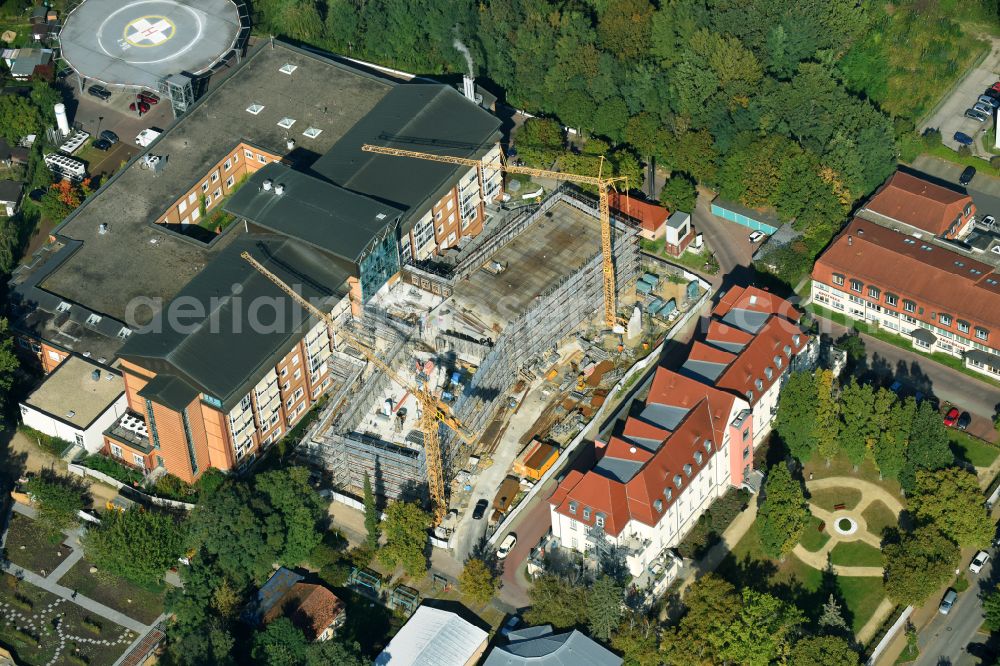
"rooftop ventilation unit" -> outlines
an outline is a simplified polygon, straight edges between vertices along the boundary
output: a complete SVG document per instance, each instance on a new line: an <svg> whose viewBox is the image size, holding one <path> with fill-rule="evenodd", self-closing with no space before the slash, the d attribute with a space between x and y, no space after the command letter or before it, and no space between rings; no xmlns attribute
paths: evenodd
<svg viewBox="0 0 1000 666"><path fill-rule="evenodd" d="M272 187L273 182L269 179L267 179L262 182L261 189L264 191L270 191Z"/></svg>
<svg viewBox="0 0 1000 666"><path fill-rule="evenodd" d="M75 417L76 413L75 411L71 410L70 409L67 413L67 418L71 418Z"/></svg>
<svg viewBox="0 0 1000 666"><path fill-rule="evenodd" d="M94 382L99 381L100 377L101 374L99 369L94 369L91 374L91 378Z"/></svg>
<svg viewBox="0 0 1000 666"><path fill-rule="evenodd" d="M295 145L295 140L290 138L286 140L286 149L290 151L294 149Z"/></svg>
<svg viewBox="0 0 1000 666"><path fill-rule="evenodd" d="M108 224L103 222L99 224L99 228L98 231L100 235L104 235L108 233L109 229Z"/></svg>
<svg viewBox="0 0 1000 666"><path fill-rule="evenodd" d="M284 184L277 184L275 187L275 195L279 196L283 194L285 188Z"/></svg>

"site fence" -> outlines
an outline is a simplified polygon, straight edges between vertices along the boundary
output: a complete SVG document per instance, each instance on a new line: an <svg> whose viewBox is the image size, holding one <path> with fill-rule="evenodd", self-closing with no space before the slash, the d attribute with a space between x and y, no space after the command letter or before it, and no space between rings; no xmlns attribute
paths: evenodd
<svg viewBox="0 0 1000 666"><path fill-rule="evenodd" d="M135 495L137 499L160 507L188 510L193 510L195 504L158 497L144 492L130 485L121 482L101 472L71 462L67 467L69 473L86 478L92 478L115 488L125 496Z"/></svg>

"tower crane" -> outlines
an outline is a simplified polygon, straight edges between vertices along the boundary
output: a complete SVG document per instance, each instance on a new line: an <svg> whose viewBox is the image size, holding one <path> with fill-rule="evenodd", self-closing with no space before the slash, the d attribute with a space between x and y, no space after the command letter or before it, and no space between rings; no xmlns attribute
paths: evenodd
<svg viewBox="0 0 1000 666"><path fill-rule="evenodd" d="M479 160L428 153L368 144L364 144L361 149L366 152L468 166L476 168L481 182L483 169L487 170L526 175L596 186L599 193L599 204L603 265L604 313L605 324L610 328L614 328L618 323L616 300L616 289L612 249L612 238L610 218L609 191L616 182L627 180L626 176L610 177L603 177L603 157L601 164L601 170L597 176L590 176L505 164L501 156L499 163L485 164Z"/></svg>
<svg viewBox="0 0 1000 666"><path fill-rule="evenodd" d="M473 444L475 438L467 432L463 424L450 413L450 408L423 385L415 386L402 378L368 346L341 328L336 332L355 347L377 368L415 397L420 407L418 427L423 434L429 489L434 508L434 526L440 525L447 512L443 466L438 429L439 422L444 424L458 435L467 444ZM245 250L241 255L244 260L288 295L302 307L333 329L337 325L331 315L320 310L259 262Z"/></svg>

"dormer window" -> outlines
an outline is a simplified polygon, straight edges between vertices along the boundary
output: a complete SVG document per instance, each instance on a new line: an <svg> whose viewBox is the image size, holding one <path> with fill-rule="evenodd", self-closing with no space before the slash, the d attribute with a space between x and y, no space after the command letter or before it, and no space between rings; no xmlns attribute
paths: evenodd
<svg viewBox="0 0 1000 666"><path fill-rule="evenodd" d="M663 504L662 500L658 499L657 499L655 500L654 501L654 507L657 513L662 513L663 509Z"/></svg>
<svg viewBox="0 0 1000 666"><path fill-rule="evenodd" d="M95 314L91 314L86 320L86 324L90 326L96 326L101 322L102 318L100 315Z"/></svg>
<svg viewBox="0 0 1000 666"><path fill-rule="evenodd" d="M792 349L791 351L791 346L786 344L785 346L784 344L783 350L786 355L786 356L790 356Z"/></svg>
<svg viewBox="0 0 1000 666"><path fill-rule="evenodd" d="M843 286L845 282L845 276L839 274L833 273L832 278L833 283L839 286Z"/></svg>
<svg viewBox="0 0 1000 666"><path fill-rule="evenodd" d="M683 470L686 476L690 478L692 474L693 469L692 466L688 463L683 466Z"/></svg>
<svg viewBox="0 0 1000 666"><path fill-rule="evenodd" d="M672 499L672 489L667 487L664 491L665 496L668 502Z"/></svg>
<svg viewBox="0 0 1000 666"><path fill-rule="evenodd" d="M754 394L752 390L748 390L746 393L746 397L748 402L752 402L754 398Z"/></svg>
<svg viewBox="0 0 1000 666"><path fill-rule="evenodd" d="M798 333L793 336L793 343L795 347L796 347L800 346L801 342L801 337Z"/></svg>
<svg viewBox="0 0 1000 666"><path fill-rule="evenodd" d="M683 480L681 476L679 474L675 475L673 481L675 486L679 489L681 488Z"/></svg>
<svg viewBox="0 0 1000 666"><path fill-rule="evenodd" d="M868 289L868 293L869 297L877 301L880 297L880 291L877 287L869 286Z"/></svg>
<svg viewBox="0 0 1000 666"><path fill-rule="evenodd" d="M588 507L584 507L583 513L583 517L585 520L589 520L591 516L591 509Z"/></svg>
<svg viewBox="0 0 1000 666"><path fill-rule="evenodd" d="M568 507L571 514L576 514L577 512L577 503L574 501L570 501Z"/></svg>
<svg viewBox="0 0 1000 666"><path fill-rule="evenodd" d="M760 391L763 389L763 381L759 378L755 380L755 384L754 384L757 390Z"/></svg>
<svg viewBox="0 0 1000 666"><path fill-rule="evenodd" d="M63 301L57 306L56 311L60 313L68 312L72 307L70 303Z"/></svg>
<svg viewBox="0 0 1000 666"><path fill-rule="evenodd" d="M703 446L706 453L707 453L711 452L713 445L711 440L707 439L705 439L703 443Z"/></svg>
<svg viewBox="0 0 1000 666"><path fill-rule="evenodd" d="M765 375L768 380L771 380L773 377L773 369L769 367L766 367L764 371Z"/></svg>
<svg viewBox="0 0 1000 666"><path fill-rule="evenodd" d="M605 514L598 512L595 516L595 525L599 527L603 527L605 523Z"/></svg>
<svg viewBox="0 0 1000 666"><path fill-rule="evenodd" d="M782 366L783 362L782 358L778 355L773 356L773 361L776 367L780 369Z"/></svg>
<svg viewBox="0 0 1000 666"><path fill-rule="evenodd" d="M987 329L977 326L975 329L975 333L977 338L983 340L988 340L989 331Z"/></svg>
<svg viewBox="0 0 1000 666"><path fill-rule="evenodd" d="M703 456L701 452L700 451L696 451L695 450L694 455L695 462L700 466L703 462Z"/></svg>
<svg viewBox="0 0 1000 666"><path fill-rule="evenodd" d="M859 293L862 291L863 283L860 281L855 279L851 279L851 290Z"/></svg>

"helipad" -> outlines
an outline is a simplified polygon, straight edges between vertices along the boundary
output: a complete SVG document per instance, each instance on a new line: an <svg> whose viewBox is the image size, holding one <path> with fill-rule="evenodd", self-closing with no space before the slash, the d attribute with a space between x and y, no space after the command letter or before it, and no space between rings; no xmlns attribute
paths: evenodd
<svg viewBox="0 0 1000 666"><path fill-rule="evenodd" d="M60 37L63 58L84 78L110 85L132 86L156 89L160 81L174 74L200 74L211 68L234 47L241 30L240 13L232 0L86 0L67 16Z"/></svg>

